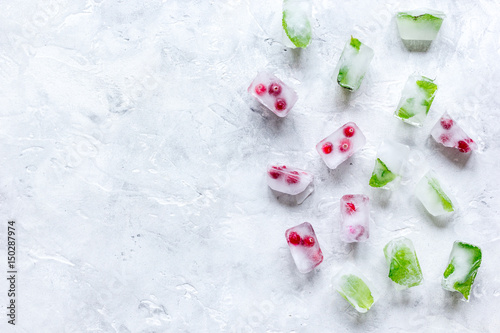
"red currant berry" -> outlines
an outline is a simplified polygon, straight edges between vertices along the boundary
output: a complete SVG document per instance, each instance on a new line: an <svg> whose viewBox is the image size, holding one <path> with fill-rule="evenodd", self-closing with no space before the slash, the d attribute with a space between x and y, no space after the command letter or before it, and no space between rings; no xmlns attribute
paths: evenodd
<svg viewBox="0 0 500 333"><path fill-rule="evenodd" d="M441 139L439 140L443 143L445 143L449 141L449 139L448 135L444 134L442 134L439 139Z"/></svg>
<svg viewBox="0 0 500 333"><path fill-rule="evenodd" d="M281 93L282 89L281 85L280 85L276 83L271 83L269 87L269 94L276 96L277 96Z"/></svg>
<svg viewBox="0 0 500 333"><path fill-rule="evenodd" d="M286 181L289 184L294 184L299 182L300 178L299 173L297 171L293 171L287 176Z"/></svg>
<svg viewBox="0 0 500 333"><path fill-rule="evenodd" d="M301 239L297 232L291 232L289 235L288 239L289 243L290 243L294 245L299 245L301 241Z"/></svg>
<svg viewBox="0 0 500 333"><path fill-rule="evenodd" d="M309 247L313 247L315 243L315 241L314 237L310 236L306 236L303 240L303 242L304 246Z"/></svg>
<svg viewBox="0 0 500 333"><path fill-rule="evenodd" d="M273 167L273 170L272 170L268 172L270 177L274 179L276 179L280 177L281 173L277 168Z"/></svg>
<svg viewBox="0 0 500 333"><path fill-rule="evenodd" d="M259 84L255 86L255 91L257 95L261 95L264 94L267 90L266 86L262 84Z"/></svg>
<svg viewBox="0 0 500 333"><path fill-rule="evenodd" d="M341 152L345 152L349 150L350 148L351 143L349 139L342 139L340 143L339 148Z"/></svg>
<svg viewBox="0 0 500 333"><path fill-rule="evenodd" d="M352 126L348 126L344 128L344 135L347 137L351 137L355 134L355 130Z"/></svg>
<svg viewBox="0 0 500 333"><path fill-rule="evenodd" d="M332 143L328 142L326 142L322 147L323 152L326 154L330 154L332 152L333 148L333 147Z"/></svg>
<svg viewBox="0 0 500 333"><path fill-rule="evenodd" d="M463 153L467 153L471 150L468 144L464 141L459 141L458 143L458 147L457 147L459 151Z"/></svg>
<svg viewBox="0 0 500 333"><path fill-rule="evenodd" d="M451 119L442 118L440 121L441 126L445 129L448 130L453 126L453 120Z"/></svg>
<svg viewBox="0 0 500 333"><path fill-rule="evenodd" d="M286 101L284 99L278 98L275 103L275 106L276 110L281 111L285 110L287 105Z"/></svg>
<svg viewBox="0 0 500 333"><path fill-rule="evenodd" d="M347 213L351 214L356 211L356 208L354 204L350 202L349 202L347 203L346 204L347 208L346 206Z"/></svg>

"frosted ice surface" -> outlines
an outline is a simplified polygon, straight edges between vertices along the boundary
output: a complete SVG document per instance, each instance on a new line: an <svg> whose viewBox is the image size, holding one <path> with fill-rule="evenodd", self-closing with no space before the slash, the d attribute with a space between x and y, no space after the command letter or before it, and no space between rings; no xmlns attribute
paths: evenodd
<svg viewBox="0 0 500 333"><path fill-rule="evenodd" d="M434 171L431 170L426 173L416 185L415 194L430 214L437 216L449 213L454 211L456 206L450 192L438 179Z"/></svg>
<svg viewBox="0 0 500 333"><path fill-rule="evenodd" d="M477 273L482 261L482 252L480 248L471 244L455 241L449 258L449 262L442 279L442 287L447 290L461 292L467 301L469 299L469 295Z"/></svg>
<svg viewBox="0 0 500 333"><path fill-rule="evenodd" d="M396 19L401 39L408 40L431 41L435 39L439 31L445 17L444 12L427 9L419 9L403 12L397 12Z"/></svg>
<svg viewBox="0 0 500 333"><path fill-rule="evenodd" d="M442 144L447 147L452 147L457 149L463 153L467 153L477 149L477 145L461 128L450 116L446 111L432 129L431 134L435 141Z"/></svg>
<svg viewBox="0 0 500 333"><path fill-rule="evenodd" d="M285 117L290 111L298 99L296 92L271 73L262 71L256 77L248 88L248 92L250 93L260 102L279 117Z"/></svg>
<svg viewBox="0 0 500 333"><path fill-rule="evenodd" d="M323 160L330 169L335 169L340 164L346 160L366 144L366 139L365 137L357 125L353 122L348 122L324 139L319 142L316 146L316 149Z"/></svg>
<svg viewBox="0 0 500 333"><path fill-rule="evenodd" d="M355 194L353 195L344 195L340 200L340 212L341 216L340 223L340 237L342 241L350 243L351 242L361 242L366 241L369 237L369 197L361 194Z"/></svg>
<svg viewBox="0 0 500 333"><path fill-rule="evenodd" d="M410 239L403 237L392 239L384 248L384 252L387 263L389 267L389 277L395 284L396 289L400 290L420 285L423 279L422 273L412 241Z"/></svg>
<svg viewBox="0 0 500 333"><path fill-rule="evenodd" d="M294 261L298 269L302 273L307 273L311 271L323 261L323 255L321 250L313 228L311 224L307 222L301 224L286 230L285 236Z"/></svg>
<svg viewBox="0 0 500 333"><path fill-rule="evenodd" d="M346 265L333 277L332 282L334 289L356 309L359 313L366 313L373 305L379 297L379 292L372 282L363 275L359 269L352 265Z"/></svg>
<svg viewBox="0 0 500 333"><path fill-rule="evenodd" d="M432 79L420 75L412 74L408 79L402 92L401 98L394 115L407 123L416 126L421 127L428 113L434 99L438 87L437 86Z"/></svg>
<svg viewBox="0 0 500 333"><path fill-rule="evenodd" d="M381 144L377 152L374 170L370 179L369 186L392 190L396 189L399 184L401 177L400 173L403 165L407 160L410 152L410 148L403 144L398 143L392 140L386 139Z"/></svg>
<svg viewBox="0 0 500 333"><path fill-rule="evenodd" d="M351 36L350 41L346 42L345 46L341 55L338 66L339 72L334 74L333 79L342 87L354 91L359 88L366 73L372 59L373 59L374 53L372 49Z"/></svg>

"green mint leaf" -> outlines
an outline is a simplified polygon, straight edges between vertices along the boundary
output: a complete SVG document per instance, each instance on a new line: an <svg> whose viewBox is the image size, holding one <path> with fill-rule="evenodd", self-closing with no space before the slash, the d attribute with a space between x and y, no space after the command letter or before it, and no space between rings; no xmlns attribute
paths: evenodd
<svg viewBox="0 0 500 333"><path fill-rule="evenodd" d="M412 250L405 246L403 246L395 252L391 260L390 267L389 276L395 283L409 287L419 285L422 280L422 275L418 260L416 256Z"/></svg>
<svg viewBox="0 0 500 333"><path fill-rule="evenodd" d="M439 197L441 201L442 206L445 211L450 212L454 211L454 207L452 202L451 200L445 193L442 189L437 179L435 178L428 178L428 184L432 187Z"/></svg>
<svg viewBox="0 0 500 333"><path fill-rule="evenodd" d="M397 175L390 171L384 163L378 158L377 158L373 172L369 182L369 185L373 187L382 187L390 182L391 182L396 179Z"/></svg>
<svg viewBox="0 0 500 333"><path fill-rule="evenodd" d="M362 279L354 275L350 274L351 275L345 275L341 277L340 287L343 290L338 292L350 303L355 307L363 308L364 309L369 310L373 303L374 303L374 299L371 292L369 288ZM353 300L356 304L352 304Z"/></svg>
<svg viewBox="0 0 500 333"><path fill-rule="evenodd" d="M417 80L416 83L418 87L422 89L426 93L427 97L428 98L432 97L435 93L438 87L437 86L432 80L426 78L423 80Z"/></svg>
<svg viewBox="0 0 500 333"><path fill-rule="evenodd" d="M362 44L359 40L351 36L351 38L350 45L354 48L359 52L361 44Z"/></svg>

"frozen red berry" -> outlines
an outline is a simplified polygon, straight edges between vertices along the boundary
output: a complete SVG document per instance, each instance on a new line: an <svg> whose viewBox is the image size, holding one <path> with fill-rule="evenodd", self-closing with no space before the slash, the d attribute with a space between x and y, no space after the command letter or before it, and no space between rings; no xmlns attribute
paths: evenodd
<svg viewBox="0 0 500 333"><path fill-rule="evenodd" d="M333 148L333 147L332 143L328 142L326 142L322 147L322 151L326 154L330 154L332 152Z"/></svg>
<svg viewBox="0 0 500 333"><path fill-rule="evenodd" d="M303 245L307 247L313 247L315 243L315 241L314 237L310 236L305 236L307 237L304 237L303 241Z"/></svg>
<svg viewBox="0 0 500 333"><path fill-rule="evenodd" d="M267 90L266 86L263 84L259 84L255 86L255 93L260 96L261 95L263 95Z"/></svg>
<svg viewBox="0 0 500 333"><path fill-rule="evenodd" d="M281 175L281 168L279 167L273 166L269 172L268 172L270 177L274 179L276 179L280 177Z"/></svg>
<svg viewBox="0 0 500 333"><path fill-rule="evenodd" d="M276 110L280 111L285 110L287 105L285 100L283 99L278 98L275 103L275 106Z"/></svg>
<svg viewBox="0 0 500 333"><path fill-rule="evenodd" d="M441 126L445 129L448 130L453 126L453 120L448 118L442 118L440 121Z"/></svg>
<svg viewBox="0 0 500 333"><path fill-rule="evenodd" d="M459 141L457 147L459 151L463 153L467 153L471 150L468 143L464 141Z"/></svg>
<svg viewBox="0 0 500 333"><path fill-rule="evenodd" d="M296 171L292 171L291 173L287 175L286 182L289 184L294 184L299 182L300 178L299 173Z"/></svg>
<svg viewBox="0 0 500 333"><path fill-rule="evenodd" d="M269 94L276 96L277 96L281 93L282 89L281 85L280 85L276 83L271 83L269 87Z"/></svg>
<svg viewBox="0 0 500 333"><path fill-rule="evenodd" d="M354 204L350 202L347 202L346 205L346 209L347 213L351 214L356 211L356 208Z"/></svg>
<svg viewBox="0 0 500 333"><path fill-rule="evenodd" d="M355 130L354 127L350 126L346 126L348 127L345 127L343 132L346 137L351 137L355 134Z"/></svg>
<svg viewBox="0 0 500 333"><path fill-rule="evenodd" d="M441 139L439 140L443 143L445 143L449 141L449 139L448 135L444 134L442 134L439 139Z"/></svg>
<svg viewBox="0 0 500 333"><path fill-rule="evenodd" d="M341 152L345 152L349 150L350 148L351 143L349 139L344 139L340 141L339 149Z"/></svg>
<svg viewBox="0 0 500 333"><path fill-rule="evenodd" d="M299 245L301 241L301 239L297 232L291 232L289 235L288 240L291 244L295 245Z"/></svg>

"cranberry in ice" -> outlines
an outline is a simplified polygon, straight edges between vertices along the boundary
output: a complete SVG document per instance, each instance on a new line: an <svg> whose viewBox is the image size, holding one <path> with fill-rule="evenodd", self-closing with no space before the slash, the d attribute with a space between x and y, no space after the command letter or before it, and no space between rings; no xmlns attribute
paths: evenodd
<svg viewBox="0 0 500 333"><path fill-rule="evenodd" d="M330 169L334 169L339 165L346 160L365 145L366 141L365 137L357 125L353 122L348 122L324 139L319 142L316 146L317 151L323 160Z"/></svg>
<svg viewBox="0 0 500 333"><path fill-rule="evenodd" d="M248 92L253 95L256 99L271 111L280 117L285 117L297 101L298 97L295 91L283 83L282 81L272 74L267 72L260 72L248 88Z"/></svg>
<svg viewBox="0 0 500 333"><path fill-rule="evenodd" d="M302 273L307 273L311 271L323 261L323 255L321 250L313 228L311 224L307 222L301 224L287 230L285 234L288 245L295 263L298 269Z"/></svg>

